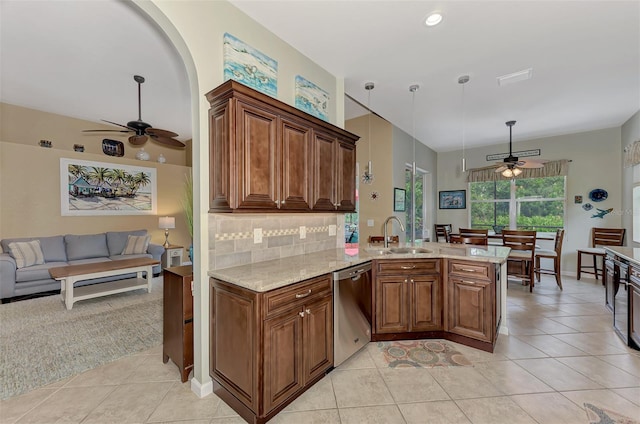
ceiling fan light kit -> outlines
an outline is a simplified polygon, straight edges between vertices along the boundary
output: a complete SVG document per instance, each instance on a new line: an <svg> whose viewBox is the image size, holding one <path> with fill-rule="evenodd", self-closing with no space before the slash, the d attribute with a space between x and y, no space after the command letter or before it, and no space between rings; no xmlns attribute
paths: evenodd
<svg viewBox="0 0 640 424"><path fill-rule="evenodd" d="M513 156L512 143L512 127L515 125L516 121L512 120L505 123L509 128L509 155L503 159L503 163L498 163L501 165L494 171L497 173L501 173L506 178L513 178L519 176L522 172L522 168L540 168L544 167L544 163L532 160L521 160L517 157Z"/></svg>
<svg viewBox="0 0 640 424"><path fill-rule="evenodd" d="M128 138L129 143L136 146L144 144L149 138L158 143L168 146L181 148L186 147L184 143L174 138L179 135L170 131L154 128L149 124L143 121L141 117L141 84L145 82L145 78L139 75L134 75L134 80L138 85L138 119L130 121L125 125L106 120L101 121L127 129L123 130L84 130L83 132L132 132L136 133Z"/></svg>

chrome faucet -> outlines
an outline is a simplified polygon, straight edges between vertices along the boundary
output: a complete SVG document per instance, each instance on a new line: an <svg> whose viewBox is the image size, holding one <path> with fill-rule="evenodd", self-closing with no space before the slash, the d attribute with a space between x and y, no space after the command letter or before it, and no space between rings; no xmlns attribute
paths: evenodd
<svg viewBox="0 0 640 424"><path fill-rule="evenodd" d="M385 219L383 226L384 228L384 248L388 248L388 234L387 225L390 220L395 219L399 224L402 232L406 231L405 230L405 228L401 221L395 216L392 215Z"/></svg>

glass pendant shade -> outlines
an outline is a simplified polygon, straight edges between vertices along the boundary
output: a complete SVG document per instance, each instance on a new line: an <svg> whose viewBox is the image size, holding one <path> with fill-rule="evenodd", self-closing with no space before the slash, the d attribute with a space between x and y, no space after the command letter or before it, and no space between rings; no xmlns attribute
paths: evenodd
<svg viewBox="0 0 640 424"><path fill-rule="evenodd" d="M522 170L518 168L507 168L502 172L502 176L506 177L507 178L513 178L520 175L522 172Z"/></svg>

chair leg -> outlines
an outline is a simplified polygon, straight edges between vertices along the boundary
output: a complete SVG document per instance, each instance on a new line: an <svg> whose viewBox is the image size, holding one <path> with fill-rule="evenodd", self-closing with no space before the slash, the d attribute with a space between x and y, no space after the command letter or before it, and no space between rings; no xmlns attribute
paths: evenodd
<svg viewBox="0 0 640 424"><path fill-rule="evenodd" d="M557 284L561 290L563 290L562 286L561 277L560 262L558 258L554 258L554 264L555 276Z"/></svg>
<svg viewBox="0 0 640 424"><path fill-rule="evenodd" d="M580 252L578 252L577 265L577 280L580 280L581 276L581 267L582 267L581 263L582 257L582 253Z"/></svg>
<svg viewBox="0 0 640 424"><path fill-rule="evenodd" d="M540 280L540 271L539 273L540 267L540 257L536 256L535 261L535 270L536 276L538 283Z"/></svg>
<svg viewBox="0 0 640 424"><path fill-rule="evenodd" d="M527 261L529 278L530 284L529 283L530 291L531 293L535 284L534 271L534 266L533 262L528 262Z"/></svg>
<svg viewBox="0 0 640 424"><path fill-rule="evenodd" d="M593 263L594 273L596 281L598 280L598 273L597 260L597 256L595 255L593 255Z"/></svg>

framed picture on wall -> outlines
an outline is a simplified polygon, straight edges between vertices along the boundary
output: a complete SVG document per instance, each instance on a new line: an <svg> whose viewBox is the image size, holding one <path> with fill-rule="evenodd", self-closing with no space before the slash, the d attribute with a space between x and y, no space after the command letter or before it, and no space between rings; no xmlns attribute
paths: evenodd
<svg viewBox="0 0 640 424"><path fill-rule="evenodd" d="M456 190L452 191L439 191L439 209L466 209L466 190Z"/></svg>
<svg viewBox="0 0 640 424"><path fill-rule="evenodd" d="M405 211L406 209L406 192L404 189L398 188L394 188L394 211Z"/></svg>

